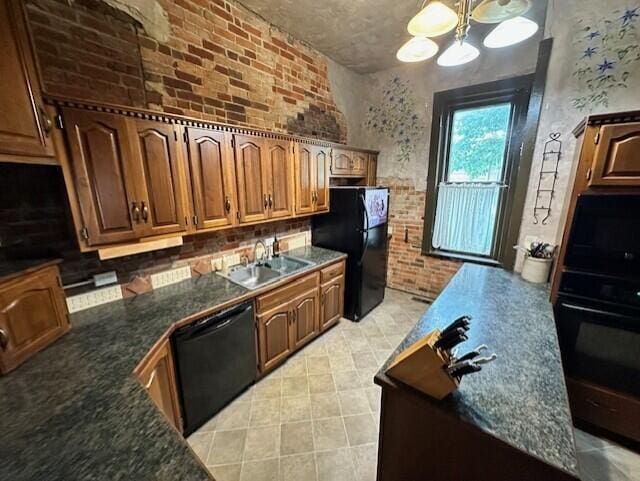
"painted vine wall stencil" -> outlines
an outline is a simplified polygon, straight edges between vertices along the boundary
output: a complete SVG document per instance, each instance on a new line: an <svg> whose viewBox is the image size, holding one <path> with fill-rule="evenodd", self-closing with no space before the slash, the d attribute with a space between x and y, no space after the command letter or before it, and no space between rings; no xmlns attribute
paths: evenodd
<svg viewBox="0 0 640 481"><path fill-rule="evenodd" d="M416 102L411 93L411 88L408 81L404 81L395 76L384 85L381 95L376 97L382 99L379 105L372 105L368 107L363 123L365 127L378 134L383 135L392 140L396 147L396 160L403 166L408 164L415 149L415 142L424 128L423 122L415 110Z"/></svg>
<svg viewBox="0 0 640 481"><path fill-rule="evenodd" d="M602 18L594 21L583 18L579 19L576 24L578 33L572 44L576 47L577 57L574 67L573 76L577 84L577 95L571 99L574 107L581 111L597 107L609 107L609 94L616 90L628 87L628 82L634 68L640 66L640 48L638 44L640 39L638 28L640 24L640 5L613 10Z"/></svg>

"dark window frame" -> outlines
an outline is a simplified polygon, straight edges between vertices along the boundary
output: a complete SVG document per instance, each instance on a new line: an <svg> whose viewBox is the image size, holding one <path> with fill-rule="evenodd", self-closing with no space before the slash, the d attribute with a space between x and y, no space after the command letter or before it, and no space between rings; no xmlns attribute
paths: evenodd
<svg viewBox="0 0 640 481"><path fill-rule="evenodd" d="M435 93L431 134L432 141L429 156L422 250L424 255L469 261L512 269L516 255L512 255L513 247L517 242L523 212L524 202L518 203L516 199L524 199L528 185L532 156L523 156L525 131L529 123L527 118L534 84L535 74L530 74L492 82ZM507 174L502 178L509 186L500 196L494 245L490 256L485 256L446 251L433 248L432 242L437 200L437 186L444 179L448 165L448 154L453 111L465 108L497 104L506 101L513 103L511 124L504 166Z"/></svg>

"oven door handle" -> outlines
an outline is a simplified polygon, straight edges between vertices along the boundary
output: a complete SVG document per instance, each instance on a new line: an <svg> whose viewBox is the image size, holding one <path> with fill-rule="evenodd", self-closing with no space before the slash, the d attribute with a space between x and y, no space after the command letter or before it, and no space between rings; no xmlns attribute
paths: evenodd
<svg viewBox="0 0 640 481"><path fill-rule="evenodd" d="M634 317L616 313L614 312L609 312L597 309L562 302L561 306L568 309L581 312L592 314L600 316L614 318L626 321L636 322L640 322L640 319Z"/></svg>

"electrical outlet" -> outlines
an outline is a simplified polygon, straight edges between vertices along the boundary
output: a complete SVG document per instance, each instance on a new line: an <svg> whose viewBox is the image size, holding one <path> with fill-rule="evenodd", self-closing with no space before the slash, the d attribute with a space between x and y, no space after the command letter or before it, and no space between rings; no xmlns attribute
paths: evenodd
<svg viewBox="0 0 640 481"><path fill-rule="evenodd" d="M223 256L222 265L222 269L226 271L227 270L231 267L237 265L241 263L240 254L236 253L232 254Z"/></svg>
<svg viewBox="0 0 640 481"><path fill-rule="evenodd" d="M118 300L122 299L122 291L120 285L117 285L109 287L95 290L69 297L66 300L69 313L73 313Z"/></svg>
<svg viewBox="0 0 640 481"><path fill-rule="evenodd" d="M306 246L306 234L304 235L298 235L287 239L287 245L289 250L292 250L297 248L301 248Z"/></svg>
<svg viewBox="0 0 640 481"><path fill-rule="evenodd" d="M151 282L154 289L164 287L169 285L174 284L191 277L191 270L189 266L186 266L179 268L161 272L151 275Z"/></svg>
<svg viewBox="0 0 640 481"><path fill-rule="evenodd" d="M223 267L223 259L221 258L215 258L217 259L212 259L211 262L212 270L216 272L221 271L222 271Z"/></svg>

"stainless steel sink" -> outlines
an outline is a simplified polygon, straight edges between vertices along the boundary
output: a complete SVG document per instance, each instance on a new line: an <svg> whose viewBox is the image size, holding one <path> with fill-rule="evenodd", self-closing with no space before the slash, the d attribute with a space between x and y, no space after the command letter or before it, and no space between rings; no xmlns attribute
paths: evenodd
<svg viewBox="0 0 640 481"><path fill-rule="evenodd" d="M275 281L309 266L314 265L314 263L309 261L288 256L280 256L258 264L254 263L246 266L240 265L232 267L226 274L220 273L217 274L239 285L251 290L256 289L262 286Z"/></svg>

